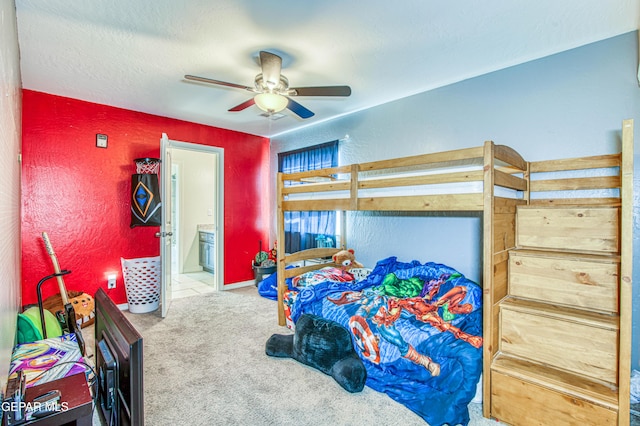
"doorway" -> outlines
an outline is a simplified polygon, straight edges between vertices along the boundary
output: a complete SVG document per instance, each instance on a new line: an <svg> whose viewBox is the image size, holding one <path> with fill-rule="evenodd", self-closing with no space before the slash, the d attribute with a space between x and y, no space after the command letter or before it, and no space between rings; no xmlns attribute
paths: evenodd
<svg viewBox="0 0 640 426"><path fill-rule="evenodd" d="M223 178L224 162L222 149L208 146L168 140L169 155L162 166L171 173L171 192L165 205L166 211L171 213L171 222L170 269L171 285L167 287L167 296L174 298L186 297L221 290L223 286L223 251L224 209ZM210 262L207 266L208 271L203 269L201 259L201 231L205 231L212 251L208 251Z"/></svg>

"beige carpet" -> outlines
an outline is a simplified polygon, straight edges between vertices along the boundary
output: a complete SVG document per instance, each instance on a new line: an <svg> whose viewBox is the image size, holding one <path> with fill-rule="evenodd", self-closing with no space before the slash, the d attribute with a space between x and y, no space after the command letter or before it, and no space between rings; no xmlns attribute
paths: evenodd
<svg viewBox="0 0 640 426"><path fill-rule="evenodd" d="M146 314L125 314L143 335L145 356L145 422L146 426L209 425L363 425L380 424L427 425L422 419L385 395L365 387L363 393L349 394L337 385L332 378L290 359L278 359L267 357L264 353L265 340L274 333L288 334L287 328L277 326L275 302L260 297L254 286L241 289L175 300L166 319L162 320L157 312ZM470 404L470 426L497 426L505 424L482 417L480 404ZM93 353L93 325L82 330L89 354ZM630 426L640 426L640 416L632 415ZM283 381L289 382L289 390L283 391ZM96 412L93 425L101 425ZM633 404L631 409L640 410L640 404Z"/></svg>
<svg viewBox="0 0 640 426"><path fill-rule="evenodd" d="M421 418L386 395L365 387L363 392L352 394L345 391L329 376L290 359L271 358L265 355L264 347L267 339L274 333L287 334L289 330L277 325L276 303L258 296L255 286L245 288L174 300L166 319L161 319L158 312L147 314L125 314L144 337L145 424L153 426L198 425L363 425L380 424L427 425ZM471 426L500 425L494 420L481 418L481 404L470 404ZM90 327L83 335L94 332Z"/></svg>

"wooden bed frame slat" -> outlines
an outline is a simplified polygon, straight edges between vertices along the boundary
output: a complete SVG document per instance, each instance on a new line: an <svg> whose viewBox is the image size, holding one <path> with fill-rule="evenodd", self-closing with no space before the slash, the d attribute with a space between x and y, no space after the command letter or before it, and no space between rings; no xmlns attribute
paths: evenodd
<svg viewBox="0 0 640 426"><path fill-rule="evenodd" d="M495 185L500 186L507 188L521 191L525 191L528 185L526 180L520 177L511 175L500 170L494 170Z"/></svg>
<svg viewBox="0 0 640 426"><path fill-rule="evenodd" d="M442 152L426 154L386 160L363 163L359 163L360 171L371 171L375 170L399 168L422 165L449 164L459 164L464 160L483 159L483 147L476 147Z"/></svg>
<svg viewBox="0 0 640 426"><path fill-rule="evenodd" d="M434 195L411 196L360 198L358 206L358 210L399 211L483 211L482 194L473 194L456 194Z"/></svg>
<svg viewBox="0 0 640 426"><path fill-rule="evenodd" d="M286 255L285 258L286 263L292 263L310 259L323 258L327 258L333 256L337 252L341 250L340 248L314 248L310 249L304 250L298 252Z"/></svg>
<svg viewBox="0 0 640 426"><path fill-rule="evenodd" d="M302 181L306 179L319 178L334 179L334 175L346 173L350 173L351 169L349 165L345 166L341 166L329 168L292 173L286 174L285 180L290 181Z"/></svg>
<svg viewBox="0 0 640 426"><path fill-rule="evenodd" d="M303 193L322 192L335 191L348 190L350 187L350 180L335 180L337 181L323 182L313 183L309 183L301 185L296 185L288 186L283 188L283 194L294 194Z"/></svg>
<svg viewBox="0 0 640 426"><path fill-rule="evenodd" d="M476 171L458 172L415 176L391 178L375 178L360 181L358 187L362 189L382 188L408 186L423 185L477 181L481 181L483 174L481 169Z"/></svg>
<svg viewBox="0 0 640 426"><path fill-rule="evenodd" d="M319 269L325 267L332 266L336 266L332 263L318 263L316 264L300 266L295 268L286 269L284 274L285 278L290 278L301 274Z"/></svg>
<svg viewBox="0 0 640 426"><path fill-rule="evenodd" d="M592 156L588 157L552 160L530 162L530 172L533 173L545 172L564 171L601 168L616 167L620 165L620 154L609 154L611 155Z"/></svg>
<svg viewBox="0 0 640 426"><path fill-rule="evenodd" d="M351 210L351 201L348 197L343 199L333 199L311 200L282 201L282 207L284 211L316 211L339 210ZM322 204L318 204L321 200Z"/></svg>
<svg viewBox="0 0 640 426"><path fill-rule="evenodd" d="M545 191L579 190L608 189L620 187L620 176L603 176L601 177L573 178L541 180L532 180L530 183L530 191L534 192Z"/></svg>
<svg viewBox="0 0 640 426"><path fill-rule="evenodd" d="M513 149L507 146L503 145L495 145L494 152L494 158L497 160L502 161L513 166L520 170L527 170L527 162Z"/></svg>

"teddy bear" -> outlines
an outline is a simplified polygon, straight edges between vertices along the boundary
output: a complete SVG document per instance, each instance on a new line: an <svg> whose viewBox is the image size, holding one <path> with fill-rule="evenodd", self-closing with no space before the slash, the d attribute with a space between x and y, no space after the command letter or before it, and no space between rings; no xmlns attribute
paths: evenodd
<svg viewBox="0 0 640 426"><path fill-rule="evenodd" d="M331 376L346 390L351 393L363 391L367 375L366 368L354 349L349 331L338 323L312 314L302 314L297 322L294 335L273 334L266 343L266 354L273 357L291 358Z"/></svg>
<svg viewBox="0 0 640 426"><path fill-rule="evenodd" d="M67 294L69 302L73 306L76 318L76 323L80 328L84 328L94 323L95 317L94 309L95 305L93 297L86 293L79 291L68 290ZM64 307L62 301L62 297L59 293L44 299L43 308L55 314L57 311L64 311Z"/></svg>
<svg viewBox="0 0 640 426"><path fill-rule="evenodd" d="M349 271L351 268L363 268L363 265L356 261L354 251L353 249L346 249L338 252L333 255L332 259L336 266L337 267L345 271Z"/></svg>

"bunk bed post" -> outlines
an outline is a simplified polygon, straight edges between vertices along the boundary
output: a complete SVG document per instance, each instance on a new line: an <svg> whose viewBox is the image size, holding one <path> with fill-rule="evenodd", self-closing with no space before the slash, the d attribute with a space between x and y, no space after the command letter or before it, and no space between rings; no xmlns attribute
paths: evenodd
<svg viewBox="0 0 640 426"><path fill-rule="evenodd" d="M634 123L633 119L623 120L622 131L622 142L620 176L621 180L620 196L621 202L621 234L620 251L621 255L620 268L620 332L619 367L618 378L619 382L618 403L618 426L628 425L630 421L630 387L631 365L631 350L632 338L631 334L632 320L632 276L633 254L633 162L634 155L633 150L633 141Z"/></svg>
<svg viewBox="0 0 640 426"><path fill-rule="evenodd" d="M523 191L523 198L527 205L529 205L531 200L530 197L531 192L530 191L530 164L528 161L526 164L526 169L523 174L523 179L525 180L526 184L526 191Z"/></svg>
<svg viewBox="0 0 640 426"><path fill-rule="evenodd" d="M279 243L277 246L277 259L276 263L277 269L277 293L278 315L278 324L283 327L286 323L284 312L284 300L283 300L285 288L285 240L283 203L283 190L284 184L283 177L283 173L279 172L277 175L277 240Z"/></svg>
<svg viewBox="0 0 640 426"><path fill-rule="evenodd" d="M350 210L357 211L359 207L358 198L358 184L359 164L352 164L350 172Z"/></svg>
<svg viewBox="0 0 640 426"><path fill-rule="evenodd" d="M483 166L483 237L483 275L482 279L483 297L483 392L483 417L490 418L490 401L491 391L490 380L491 376L490 371L492 357L494 352L493 343L494 326L493 274L493 223L494 201L494 143L488 140L484 143Z"/></svg>
<svg viewBox="0 0 640 426"><path fill-rule="evenodd" d="M338 246L338 241L336 241L336 246L343 249L346 249L346 229L347 211L343 210L338 213L341 215L340 232L340 241Z"/></svg>
<svg viewBox="0 0 640 426"><path fill-rule="evenodd" d="M350 167L350 185L349 189L350 193L349 207L349 211L356 211L359 209L358 196L358 177L360 169L359 164L352 164ZM341 235L340 247L343 249L347 249L346 226L347 214L347 210L343 210L339 213L342 215L341 225L340 229Z"/></svg>

